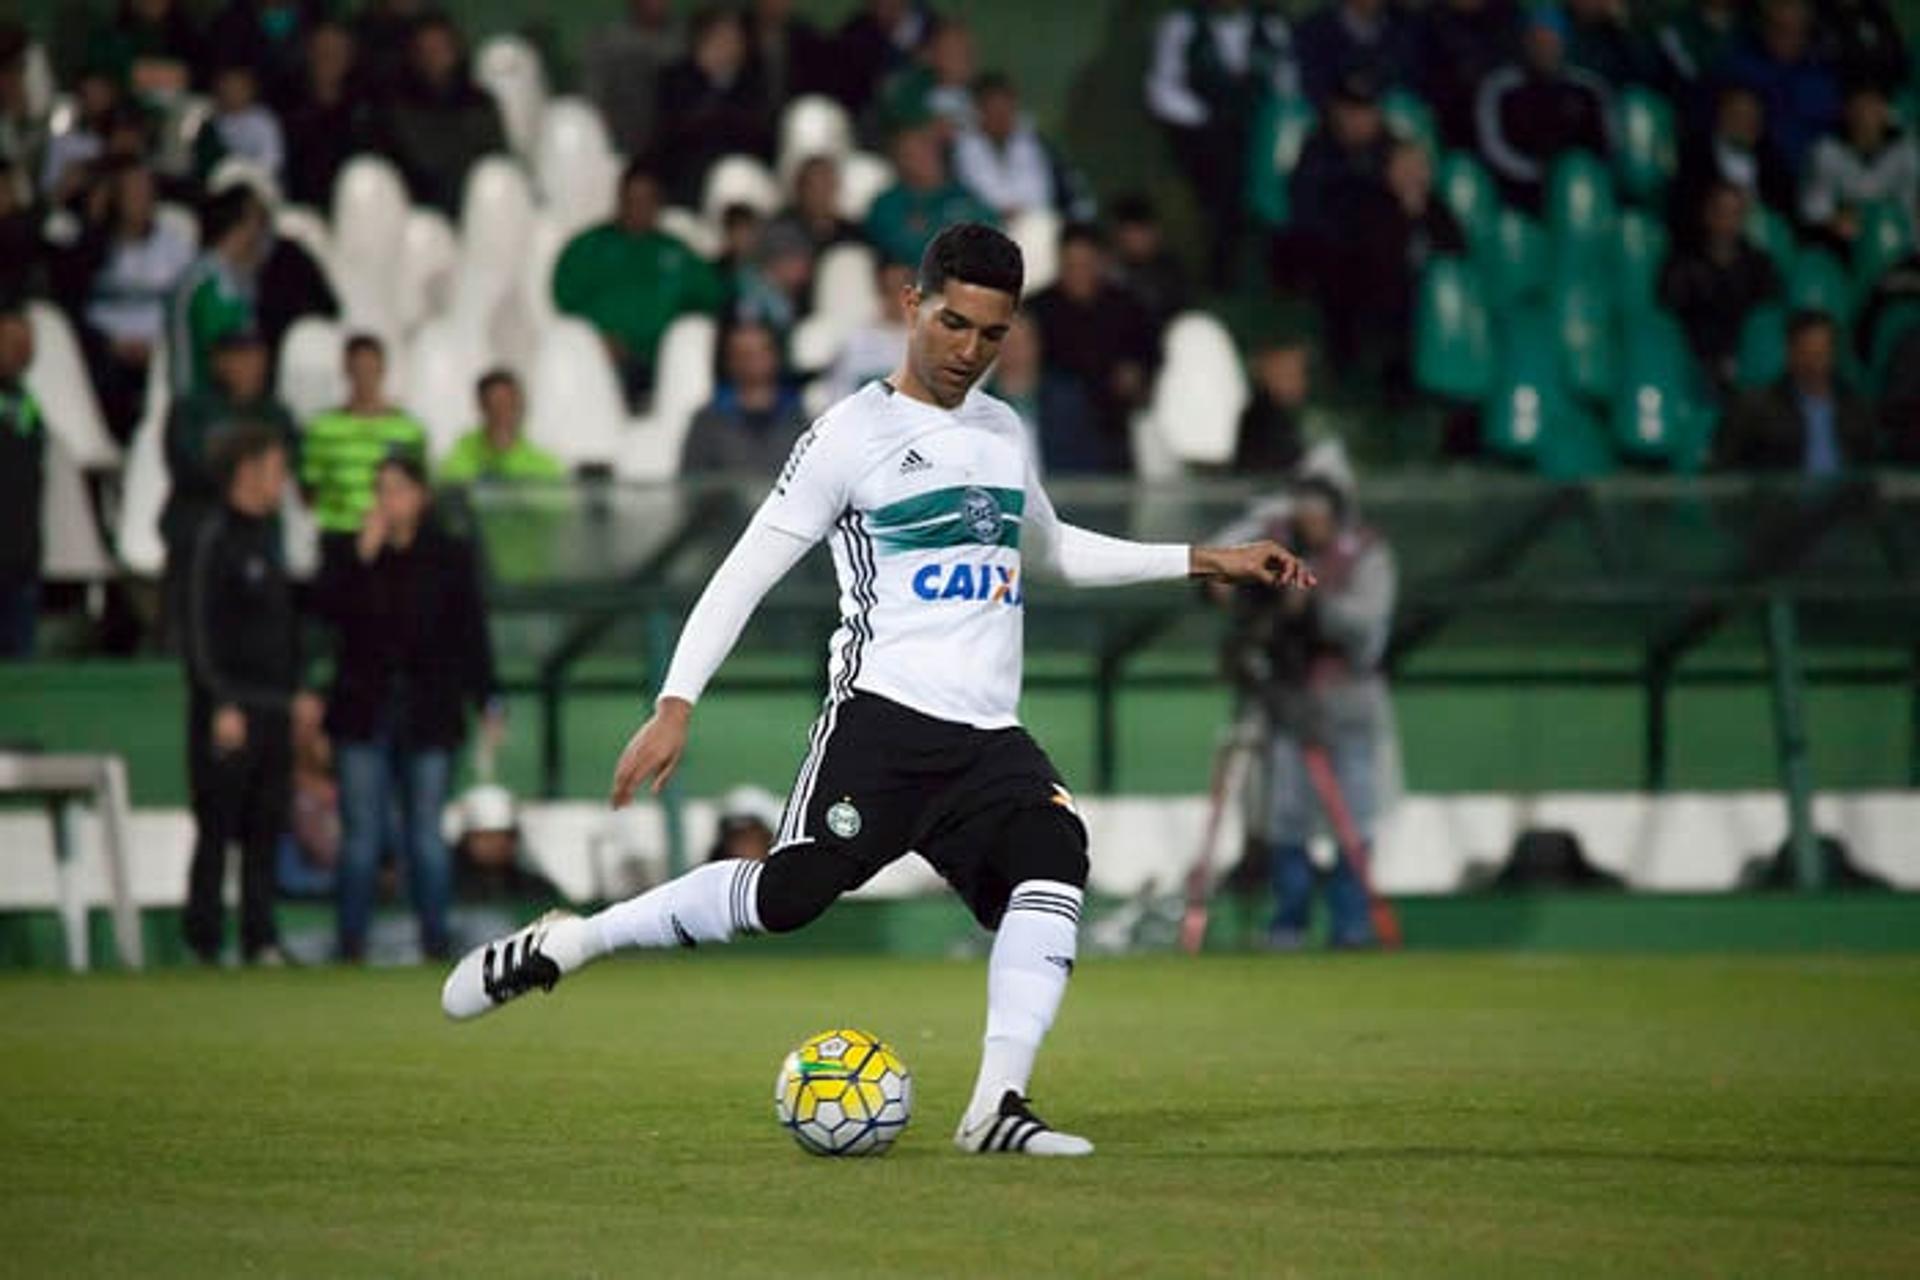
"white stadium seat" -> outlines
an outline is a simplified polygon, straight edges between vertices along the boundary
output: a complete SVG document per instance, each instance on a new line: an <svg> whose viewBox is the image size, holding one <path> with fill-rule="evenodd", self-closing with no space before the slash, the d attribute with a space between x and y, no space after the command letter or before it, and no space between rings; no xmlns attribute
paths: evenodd
<svg viewBox="0 0 1920 1280"><path fill-rule="evenodd" d="M546 213L568 234L610 218L614 212L622 160L613 147L598 109L578 96L552 99L542 116L532 160L537 187Z"/></svg>
<svg viewBox="0 0 1920 1280"><path fill-rule="evenodd" d="M658 229L679 239L699 255L711 261L720 255L721 241L717 224L705 220L692 211L678 206L669 206L661 210L658 221Z"/></svg>
<svg viewBox="0 0 1920 1280"><path fill-rule="evenodd" d="M289 204L279 207L274 214L274 227L277 235L297 243L319 262L331 266L334 255L332 232L323 214L305 205Z"/></svg>
<svg viewBox="0 0 1920 1280"><path fill-rule="evenodd" d="M547 78L538 52L531 43L518 36L507 34L492 36L481 45L474 59L474 78L481 87L491 94L497 103L510 148L518 155L525 157L532 155L548 94Z"/></svg>
<svg viewBox="0 0 1920 1280"><path fill-rule="evenodd" d="M533 192L523 170L514 161L498 155L481 158L468 172L464 186L459 229L460 250L463 264L476 263L503 266L516 262L525 247L534 214Z"/></svg>
<svg viewBox="0 0 1920 1280"><path fill-rule="evenodd" d="M399 171L387 160L374 155L359 155L348 161L337 178L333 194L331 257L335 285L350 326L391 337L397 330L394 283L401 242L411 205Z"/></svg>
<svg viewBox="0 0 1920 1280"><path fill-rule="evenodd" d="M123 473L121 498L114 538L116 553L123 567L142 577L156 577L164 567L165 553L158 524L170 487L164 454L164 426L170 402L165 347L157 348L149 365L146 403L129 448Z"/></svg>
<svg viewBox="0 0 1920 1280"><path fill-rule="evenodd" d="M100 582L113 576L114 564L101 537L82 468L61 436L50 436L45 457L42 520L43 541L41 571L44 579L67 582Z"/></svg>
<svg viewBox="0 0 1920 1280"><path fill-rule="evenodd" d="M877 320L880 311L876 280L877 258L873 250L863 244L845 243L828 248L820 257L815 270L815 299L817 312L832 316L844 333Z"/></svg>
<svg viewBox="0 0 1920 1280"><path fill-rule="evenodd" d="M452 226L438 210L414 209L409 213L402 230L401 247L395 275L394 318L402 333L409 332L447 305L452 294L451 280L458 258L458 246Z"/></svg>
<svg viewBox="0 0 1920 1280"><path fill-rule="evenodd" d="M427 428L433 457L443 457L459 437L479 420L474 385L490 363L489 351L470 330L443 316L425 323L410 341L399 377L400 398Z"/></svg>
<svg viewBox="0 0 1920 1280"><path fill-rule="evenodd" d="M782 183L790 183L794 174L804 161L816 155L828 155L839 160L852 150L853 129L846 109L838 101L823 95L805 95L794 99L785 109L780 120L777 171Z"/></svg>
<svg viewBox="0 0 1920 1280"><path fill-rule="evenodd" d="M676 319L663 336L658 350L656 386L651 412L645 421L628 433L616 465L621 478L641 480L667 478L676 474L687 428L694 414L713 397L714 367L718 328L712 317L686 314Z"/></svg>
<svg viewBox="0 0 1920 1280"><path fill-rule="evenodd" d="M818 311L795 326L789 341L790 364L802 372L816 372L827 369L838 358L846 339L846 331L836 319L822 311Z"/></svg>
<svg viewBox="0 0 1920 1280"><path fill-rule="evenodd" d="M618 378L597 332L583 320L559 316L541 337L528 381L528 437L570 465L613 462L628 417Z"/></svg>
<svg viewBox="0 0 1920 1280"><path fill-rule="evenodd" d="M720 224L721 214L731 204L746 204L765 216L773 216L785 201L779 182L765 164L750 155L731 154L721 158L711 167L706 180L701 207L702 215L717 228Z"/></svg>
<svg viewBox="0 0 1920 1280"><path fill-rule="evenodd" d="M50 433L61 439L75 464L84 469L112 467L121 461L121 450L109 434L77 340L63 312L49 303L35 301L28 303L27 314L34 335L34 357L25 374L25 384L39 403Z"/></svg>
<svg viewBox="0 0 1920 1280"><path fill-rule="evenodd" d="M1023 293L1029 296L1051 285L1058 275L1058 245L1062 224L1060 216L1051 209L1026 210L1011 219L1006 229L1008 234L1021 249L1024 263Z"/></svg>
<svg viewBox="0 0 1920 1280"><path fill-rule="evenodd" d="M862 222L875 198L894 183L895 175L891 163L881 157L868 152L854 151L842 158L840 180L840 214L853 222Z"/></svg>
<svg viewBox="0 0 1920 1280"><path fill-rule="evenodd" d="M521 296L534 336L538 337L556 316L552 287L554 270L570 236L562 225L544 213L535 217L529 233L527 249L522 260Z"/></svg>
<svg viewBox="0 0 1920 1280"><path fill-rule="evenodd" d="M235 187L244 186L252 190L270 211L281 204L283 196L279 181L273 173L258 163L236 156L228 156L221 160L210 173L207 184L209 191L220 192Z"/></svg>
<svg viewBox="0 0 1920 1280"><path fill-rule="evenodd" d="M1244 370L1232 338L1218 319L1202 312L1187 312L1173 319L1165 335L1163 363L1153 389L1148 413L1161 439L1178 461L1184 464L1218 464L1230 461L1237 438L1239 419L1249 397Z"/></svg>
<svg viewBox="0 0 1920 1280"><path fill-rule="evenodd" d="M320 317L308 316L295 321L284 336L279 353L278 395L301 423L344 402L347 392L343 360L346 331L338 322Z"/></svg>

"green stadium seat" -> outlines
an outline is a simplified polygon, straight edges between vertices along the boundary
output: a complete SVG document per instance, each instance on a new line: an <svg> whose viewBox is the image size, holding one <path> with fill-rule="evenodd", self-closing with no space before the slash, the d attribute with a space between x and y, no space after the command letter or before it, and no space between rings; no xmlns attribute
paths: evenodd
<svg viewBox="0 0 1920 1280"><path fill-rule="evenodd" d="M1769 304L1755 309L1743 324L1736 357L1736 381L1743 387L1758 387L1772 383L1784 374L1788 308L1777 304Z"/></svg>
<svg viewBox="0 0 1920 1280"><path fill-rule="evenodd" d="M1492 234L1486 242L1481 257L1483 275L1489 285L1493 304L1502 311L1516 303L1541 298L1551 284L1552 264L1551 246L1543 229L1537 221L1510 207L1502 206L1493 219Z"/></svg>
<svg viewBox="0 0 1920 1280"><path fill-rule="evenodd" d="M1611 282L1605 271L1579 271L1561 277L1554 296L1555 319L1563 358L1567 385L1574 393L1600 402L1608 399L1615 386L1615 348Z"/></svg>
<svg viewBox="0 0 1920 1280"><path fill-rule="evenodd" d="M1420 143L1431 156L1438 151L1436 127L1432 110L1423 98L1403 88L1394 88L1386 93L1381 100L1382 113L1388 128L1403 139Z"/></svg>
<svg viewBox="0 0 1920 1280"><path fill-rule="evenodd" d="M1697 470L1704 462L1713 415L1700 394L1692 354L1678 325L1669 315L1655 312L1643 316L1627 329L1621 358L1622 372L1611 407L1614 445L1624 456L1665 464L1683 471Z"/></svg>
<svg viewBox="0 0 1920 1280"><path fill-rule="evenodd" d="M1618 150L1615 158L1617 175L1623 192L1635 200L1652 201L1663 193L1677 168L1678 156L1673 110L1665 98L1646 88L1634 86L1624 90L1618 101Z"/></svg>
<svg viewBox="0 0 1920 1280"><path fill-rule="evenodd" d="M1289 181L1307 139L1316 125L1314 108L1303 101L1270 95L1262 106L1251 134L1248 162L1247 197L1249 209L1261 223L1274 228L1285 224L1290 214Z"/></svg>
<svg viewBox="0 0 1920 1280"><path fill-rule="evenodd" d="M1784 273L1788 301L1791 308L1822 310L1833 316L1844 330L1851 322L1854 305L1854 288L1852 278L1837 256L1827 249L1813 248L1798 255Z"/></svg>
<svg viewBox="0 0 1920 1280"><path fill-rule="evenodd" d="M1623 212L1618 224L1615 265L1616 293L1623 318L1630 323L1658 309L1658 295L1660 274L1669 252L1670 236L1665 224L1658 218L1642 210L1630 209Z"/></svg>
<svg viewBox="0 0 1920 1280"><path fill-rule="evenodd" d="M1611 173L1596 157L1582 151L1563 156L1554 166L1548 182L1548 226L1562 261L1610 256L1617 215Z"/></svg>
<svg viewBox="0 0 1920 1280"><path fill-rule="evenodd" d="M1902 338L1920 326L1920 302L1910 301L1895 304L1889 307L1878 317L1868 338L1869 377L1876 392L1883 387L1893 355Z"/></svg>
<svg viewBox="0 0 1920 1280"><path fill-rule="evenodd" d="M1772 257L1776 267L1784 276L1798 256L1798 245L1792 228L1778 213L1755 201L1750 207L1746 224L1748 238Z"/></svg>
<svg viewBox="0 0 1920 1280"><path fill-rule="evenodd" d="M1605 473L1615 467L1614 455L1598 423L1566 386L1562 348L1556 337L1552 312L1542 308L1525 308L1506 316L1501 347L1501 366L1483 412L1484 444L1497 455L1530 463L1543 474L1568 479Z"/></svg>
<svg viewBox="0 0 1920 1280"><path fill-rule="evenodd" d="M1485 167L1471 154L1461 151L1448 151L1438 159L1436 167L1436 188L1442 201L1459 222L1468 242L1477 252L1486 246L1493 233L1493 225L1499 209L1498 197Z"/></svg>
<svg viewBox="0 0 1920 1280"><path fill-rule="evenodd" d="M1491 315L1479 277L1468 259L1442 256L1431 261L1422 277L1415 322L1415 378L1422 388L1432 394L1468 401L1482 399L1492 387L1495 363Z"/></svg>
<svg viewBox="0 0 1920 1280"><path fill-rule="evenodd" d="M1912 220L1900 205L1890 202L1878 202L1862 208L1859 234L1853 249L1853 269L1858 292L1862 297L1888 268L1910 254L1915 246Z"/></svg>

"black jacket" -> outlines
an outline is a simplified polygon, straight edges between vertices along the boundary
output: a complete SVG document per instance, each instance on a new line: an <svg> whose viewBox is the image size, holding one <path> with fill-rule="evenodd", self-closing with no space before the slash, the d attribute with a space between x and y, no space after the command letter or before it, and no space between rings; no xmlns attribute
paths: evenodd
<svg viewBox="0 0 1920 1280"><path fill-rule="evenodd" d="M472 545L449 535L429 521L406 551L387 547L371 562L362 562L354 548L326 558L315 593L317 610L336 627L335 681L328 703L327 729L336 739L363 743L387 734L398 747L453 750L465 738L465 707L482 709L497 692L492 651Z"/></svg>
<svg viewBox="0 0 1920 1280"><path fill-rule="evenodd" d="M1794 471L1803 468L1806 445L1806 425L1797 394L1784 378L1770 387L1742 397L1731 406L1714 440L1714 454L1721 467L1742 470ZM1831 394L1834 402L1834 429L1845 466L1859 469L1873 465L1876 455L1875 425L1871 409L1862 397L1836 381Z"/></svg>
<svg viewBox="0 0 1920 1280"><path fill-rule="evenodd" d="M0 382L0 583L16 584L36 581L40 574L42 551L42 511L47 428L32 394L17 383Z"/></svg>
<svg viewBox="0 0 1920 1280"><path fill-rule="evenodd" d="M252 714L284 714L299 683L302 671L297 614L280 553L278 522L272 518L252 517L223 505L199 523L192 536L181 621L183 654L194 702L201 706L235 705Z"/></svg>

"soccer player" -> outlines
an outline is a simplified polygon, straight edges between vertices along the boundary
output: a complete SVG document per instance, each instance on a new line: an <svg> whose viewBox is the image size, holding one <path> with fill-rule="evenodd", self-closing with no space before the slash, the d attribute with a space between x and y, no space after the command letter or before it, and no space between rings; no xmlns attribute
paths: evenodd
<svg viewBox="0 0 1920 1280"><path fill-rule="evenodd" d="M693 707L760 600L822 538L830 539L840 590L841 622L830 643L830 689L766 862L716 861L588 918L556 913L463 957L444 983L443 1008L453 1019L473 1018L620 949L690 946L800 928L907 851L920 852L996 935L990 958L985 1046L976 1088L954 1138L964 1152L1087 1155L1093 1144L1045 1124L1025 1097L1036 1053L1056 1014L1072 969L1088 862L1086 831L1055 768L1018 722L1026 565L1038 565L1074 585L1115 585L1192 577L1305 588L1314 579L1299 561L1273 541L1226 547L1140 544L1099 535L1061 522L1029 463L1021 421L1006 404L974 389L1013 323L1024 276L1020 249L997 229L963 222L935 236L906 295L908 346L899 368L832 406L796 444L772 490L689 614L651 716L627 744L614 773L611 802L623 806L644 782L658 792L684 755Z"/></svg>

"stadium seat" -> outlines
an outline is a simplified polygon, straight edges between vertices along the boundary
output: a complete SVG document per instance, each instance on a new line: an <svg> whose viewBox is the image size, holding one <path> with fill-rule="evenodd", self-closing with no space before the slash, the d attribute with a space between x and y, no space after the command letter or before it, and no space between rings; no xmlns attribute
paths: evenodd
<svg viewBox="0 0 1920 1280"><path fill-rule="evenodd" d="M1477 251L1483 249L1493 233L1493 224L1499 208L1499 200L1485 167L1469 152L1454 150L1445 153L1439 158L1436 168L1436 188L1442 201L1458 220L1470 246Z"/></svg>
<svg viewBox="0 0 1920 1280"><path fill-rule="evenodd" d="M1844 331L1852 320L1854 301L1853 283L1846 269L1837 256L1824 248L1812 248L1798 255L1791 266L1784 272L1788 302L1791 308L1821 310L1835 318Z"/></svg>
<svg viewBox="0 0 1920 1280"><path fill-rule="evenodd" d="M852 151L844 157L841 164L840 199L840 214L853 222L863 222L874 199L894 182L894 172L890 162L881 157L865 151Z"/></svg>
<svg viewBox="0 0 1920 1280"><path fill-rule="evenodd" d="M1029 296L1051 285L1058 274L1058 244L1062 223L1060 215L1049 209L1034 209L1021 212L1009 221L1006 229L1009 235L1021 249L1024 261L1023 293Z"/></svg>
<svg viewBox="0 0 1920 1280"><path fill-rule="evenodd" d="M1481 262L1482 275L1490 288L1490 301L1497 310L1503 310L1517 303L1534 300L1546 294L1552 275L1552 253L1547 236L1538 222L1515 209L1503 205L1494 218L1492 236L1487 240Z"/></svg>
<svg viewBox="0 0 1920 1280"><path fill-rule="evenodd" d="M61 441L74 464L84 469L112 468L121 462L121 449L109 433L76 337L64 313L50 303L35 300L27 303L27 315L34 337L34 357L25 374L24 382L40 405L49 434Z"/></svg>
<svg viewBox="0 0 1920 1280"><path fill-rule="evenodd" d="M816 265L814 281L816 311L833 317L845 333L878 319L879 309L875 280L876 256L873 250L864 244L847 243L831 247L822 253Z"/></svg>
<svg viewBox="0 0 1920 1280"><path fill-rule="evenodd" d="M1317 120L1312 105L1298 99L1269 94L1263 104L1252 131L1247 193L1249 207L1260 222L1271 227L1284 226L1290 215L1290 178Z"/></svg>
<svg viewBox="0 0 1920 1280"><path fill-rule="evenodd" d="M155 207L154 214L156 223L167 228L197 248L200 242L200 231L198 218L194 211L186 205L170 201L159 201Z"/></svg>
<svg viewBox="0 0 1920 1280"><path fill-rule="evenodd" d="M1640 316L1625 332L1621 375L1611 411L1614 444L1625 456L1665 464L1684 471L1696 470L1703 461L1711 415L1702 405L1697 391L1692 354L1676 321L1665 312L1653 311Z"/></svg>
<svg viewBox="0 0 1920 1280"><path fill-rule="evenodd" d="M1798 245L1793 231L1788 222L1773 210L1756 201L1750 206L1746 223L1747 238L1771 257L1777 269L1784 276L1798 256Z"/></svg>
<svg viewBox="0 0 1920 1280"><path fill-rule="evenodd" d="M1559 259L1563 265L1573 261L1586 262L1610 256L1617 215L1611 174L1601 161L1584 151L1565 155L1554 165L1549 180L1547 221Z"/></svg>
<svg viewBox="0 0 1920 1280"><path fill-rule="evenodd" d="M721 247L721 238L717 225L707 221L692 211L678 206L669 206L661 210L659 218L659 229L680 239L701 256L710 260L718 259Z"/></svg>
<svg viewBox="0 0 1920 1280"><path fill-rule="evenodd" d="M49 581L95 583L114 577L115 567L103 541L81 462L72 453L65 438L54 434L48 439L43 468L41 577Z"/></svg>
<svg viewBox="0 0 1920 1280"><path fill-rule="evenodd" d="M788 364L802 374L816 373L829 368L838 357L845 342L846 332L832 315L818 310L794 327L788 343Z"/></svg>
<svg viewBox="0 0 1920 1280"><path fill-rule="evenodd" d="M544 211L534 217L529 232L520 285L521 297L532 332L536 338L556 316L552 287L554 269L568 239L568 232Z"/></svg>
<svg viewBox="0 0 1920 1280"><path fill-rule="evenodd" d="M611 217L614 210L622 161L612 145L600 113L590 102L578 97L553 98L542 114L533 159L533 170L545 213L568 235Z"/></svg>
<svg viewBox="0 0 1920 1280"><path fill-rule="evenodd" d="M464 186L459 225L460 256L463 267L481 263L504 268L519 261L524 252L534 214L533 191L522 168L512 160L498 155L481 158L468 172Z"/></svg>
<svg viewBox="0 0 1920 1280"><path fill-rule="evenodd" d="M296 242L326 270L332 270L334 255L332 232L322 214L307 206L290 204L279 207L274 214L274 225L277 236Z"/></svg>
<svg viewBox="0 0 1920 1280"><path fill-rule="evenodd" d="M336 407L345 400L347 390L343 366L345 330L339 322L316 316L307 316L295 321L281 341L278 369L278 396L302 423L321 412Z"/></svg>
<svg viewBox="0 0 1920 1280"><path fill-rule="evenodd" d="M1415 323L1415 376L1420 387L1433 394L1467 402L1481 399L1491 391L1494 371L1494 353L1491 316L1478 275L1469 259L1442 256L1430 262L1421 280Z"/></svg>
<svg viewBox="0 0 1920 1280"><path fill-rule="evenodd" d="M1785 368L1787 309L1782 305L1772 304L1754 309L1742 326L1736 357L1736 381L1740 386L1757 387L1772 383L1783 375Z"/></svg>
<svg viewBox="0 0 1920 1280"><path fill-rule="evenodd" d="M1858 295L1863 297L1889 268L1914 251L1913 221L1901 206L1893 202L1877 202L1862 208L1859 234L1852 249L1852 262Z"/></svg>
<svg viewBox="0 0 1920 1280"><path fill-rule="evenodd" d="M258 163L236 156L226 156L214 167L207 179L207 190L216 193L237 187L245 187L253 191L269 210L276 209L284 200L279 181L271 171Z"/></svg>
<svg viewBox="0 0 1920 1280"><path fill-rule="evenodd" d="M835 99L822 95L810 94L795 98L786 106L780 120L777 171L782 184L790 182L793 175L804 161L816 155L844 158L853 148L853 131L847 110Z"/></svg>
<svg viewBox="0 0 1920 1280"><path fill-rule="evenodd" d="M718 327L712 318L702 315L684 315L675 320L661 340L655 392L649 415L629 432L616 463L617 473L624 479L655 480L676 475L687 428L694 414L712 398Z"/></svg>
<svg viewBox="0 0 1920 1280"><path fill-rule="evenodd" d="M1872 333L1868 335L1869 372L1872 386L1877 389L1883 386L1893 358L1903 338L1920 326L1920 302L1910 301L1895 304L1885 309L1875 321Z"/></svg>
<svg viewBox="0 0 1920 1280"><path fill-rule="evenodd" d="M1502 338L1501 367L1482 419L1488 450L1513 459L1530 461L1543 474L1565 479L1596 475L1612 468L1612 454L1599 427L1569 392L1564 375L1563 357L1551 312L1529 309L1506 316Z"/></svg>
<svg viewBox="0 0 1920 1280"><path fill-rule="evenodd" d="M157 577L164 567L165 551L158 524L170 487L164 454L164 426L169 404L166 348L157 348L149 365L146 403L129 448L122 476L122 491L113 540L118 561L130 572L141 577Z"/></svg>
<svg viewBox="0 0 1920 1280"><path fill-rule="evenodd" d="M1651 202L1662 196L1678 165L1677 142L1672 108L1664 97L1644 87L1631 86L1622 91L1617 101L1618 141L1614 167L1623 193L1634 200Z"/></svg>
<svg viewBox="0 0 1920 1280"><path fill-rule="evenodd" d="M489 37L479 48L473 59L474 80L495 99L509 145L515 154L524 157L532 156L549 89L540 55L531 43L517 35L505 34Z"/></svg>
<svg viewBox="0 0 1920 1280"><path fill-rule="evenodd" d="M470 329L445 316L424 323L407 346L404 361L399 361L398 398L427 428L432 456L442 458L459 437L478 422L476 383L491 363L489 352Z"/></svg>
<svg viewBox="0 0 1920 1280"><path fill-rule="evenodd" d="M345 164L334 186L332 219L332 267L343 308L351 325L388 335L395 331L393 281L410 202L400 172L385 158L359 154Z"/></svg>
<svg viewBox="0 0 1920 1280"><path fill-rule="evenodd" d="M1553 302L1568 388L1576 394L1594 401L1605 401L1614 390L1615 370L1614 329L1610 280L1606 271L1580 271L1562 278L1554 293Z"/></svg>
<svg viewBox="0 0 1920 1280"><path fill-rule="evenodd" d="M1381 100L1382 112L1388 129L1402 139L1420 144L1431 157L1438 151L1437 134L1433 113L1427 102L1416 94L1404 88L1397 87L1388 91Z"/></svg>
<svg viewBox="0 0 1920 1280"><path fill-rule="evenodd" d="M619 380L598 334L583 320L562 316L549 326L541 338L528 379L527 437L571 466L610 463L616 458L627 415Z"/></svg>
<svg viewBox="0 0 1920 1280"><path fill-rule="evenodd" d="M717 161L708 172L701 202L701 214L716 227L720 225L722 212L731 204L746 204L766 217L774 216L785 201L778 181L764 163L749 155L731 153Z"/></svg>
<svg viewBox="0 0 1920 1280"><path fill-rule="evenodd" d="M430 316L446 307L451 295L451 278L458 260L458 247L453 229L445 217L436 210L420 208L410 212L403 227L401 246L395 277L395 319L402 333L409 333Z"/></svg>
<svg viewBox="0 0 1920 1280"><path fill-rule="evenodd" d="M1204 312L1190 311L1173 318L1165 333L1163 362L1154 384L1148 411L1175 457L1183 464L1223 464L1231 461L1237 441L1240 417L1250 397L1243 366L1233 338L1218 318Z"/></svg>
<svg viewBox="0 0 1920 1280"><path fill-rule="evenodd" d="M1623 319L1629 324L1659 308L1659 278L1669 251L1670 237L1666 225L1658 218L1640 209L1627 209L1620 216L1617 230L1615 268L1616 294Z"/></svg>

